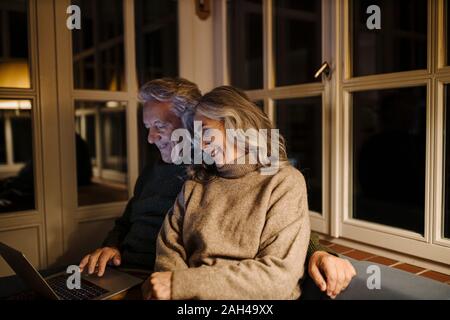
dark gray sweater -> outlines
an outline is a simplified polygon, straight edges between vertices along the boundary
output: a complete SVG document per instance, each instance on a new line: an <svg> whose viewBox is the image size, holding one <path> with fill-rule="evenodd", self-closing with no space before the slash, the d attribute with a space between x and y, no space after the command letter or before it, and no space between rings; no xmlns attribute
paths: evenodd
<svg viewBox="0 0 450 320"><path fill-rule="evenodd" d="M118 247L121 252L122 256L122 265L129 267L139 267L147 269L153 269L155 258L156 239L167 211L173 206L175 200L183 185L185 176L185 168L181 166L163 163L159 163L153 166L145 168L139 177L136 183L133 196L127 205L124 214L116 220L114 228L109 233L102 246Z"/></svg>

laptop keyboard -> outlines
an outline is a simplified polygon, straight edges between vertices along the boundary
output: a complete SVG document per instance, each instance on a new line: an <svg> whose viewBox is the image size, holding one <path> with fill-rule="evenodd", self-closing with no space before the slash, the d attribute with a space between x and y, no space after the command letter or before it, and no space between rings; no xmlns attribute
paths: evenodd
<svg viewBox="0 0 450 320"><path fill-rule="evenodd" d="M108 291L82 278L81 279L81 289L69 289L66 282L68 275L63 274L46 280L50 287L53 289L60 299L67 300L89 300L94 299L108 292Z"/></svg>

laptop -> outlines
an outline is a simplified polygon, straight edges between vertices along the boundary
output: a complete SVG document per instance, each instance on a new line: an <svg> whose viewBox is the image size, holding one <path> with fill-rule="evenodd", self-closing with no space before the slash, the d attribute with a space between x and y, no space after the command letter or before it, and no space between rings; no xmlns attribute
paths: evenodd
<svg viewBox="0 0 450 320"><path fill-rule="evenodd" d="M0 241L0 254L8 264L25 284L43 298L55 300L104 300L142 283L143 280L123 272L118 271L108 267L102 277L99 277L95 274L90 275L82 273L80 279L80 288L69 289L67 283L68 278L73 275L63 271L44 278L40 274L27 259L23 253L14 249Z"/></svg>

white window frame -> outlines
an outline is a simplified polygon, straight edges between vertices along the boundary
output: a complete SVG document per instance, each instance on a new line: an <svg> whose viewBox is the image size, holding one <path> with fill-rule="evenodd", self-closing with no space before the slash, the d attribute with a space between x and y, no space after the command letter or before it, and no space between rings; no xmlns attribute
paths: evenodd
<svg viewBox="0 0 450 320"><path fill-rule="evenodd" d="M337 131L334 135L342 137L337 144L335 157L342 157L342 164L336 173L338 182L335 191L336 195L341 201L336 208L340 213L338 236L348 239L422 258L445 264L450 264L450 241L441 237L442 198L443 150L443 83L448 82L450 78L449 68L439 68L436 62L443 59L437 57L442 45L434 36L443 37L443 10L439 11L438 7L443 5L443 0L428 0L428 17L427 69L356 77L351 77L350 34L350 0L340 0L337 4L337 43L336 54L339 58L343 67L336 89L337 113L335 120ZM352 218L352 172L351 93L357 91L411 87L413 86L425 86L427 91L426 148L426 159L424 229L424 235L402 229L359 220Z"/></svg>

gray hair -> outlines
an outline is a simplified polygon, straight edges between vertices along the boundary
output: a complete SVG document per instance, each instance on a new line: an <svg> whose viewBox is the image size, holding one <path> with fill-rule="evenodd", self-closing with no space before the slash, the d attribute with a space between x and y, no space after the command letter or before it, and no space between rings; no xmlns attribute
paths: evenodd
<svg viewBox="0 0 450 320"><path fill-rule="evenodd" d="M142 104L149 101L166 102L170 102L172 105L172 110L182 121L185 127L188 128L192 127L191 120L193 111L202 96L198 86L194 83L183 78L175 78L164 77L166 78L154 79L144 84L139 91L138 98Z"/></svg>
<svg viewBox="0 0 450 320"><path fill-rule="evenodd" d="M282 135L277 135L278 139L272 139L272 130L274 127L271 121L264 112L257 107L242 90L231 86L220 86L207 93L201 98L194 111L194 114L202 115L210 119L218 120L223 122L225 129L241 129L245 131L249 129L266 129L269 136L265 141L265 150L272 150L272 142L274 146L279 152L279 164L281 168L289 164L287 154L285 140ZM193 165L188 168L188 176L193 179L199 181L207 181L214 175L215 171L213 166L201 165ZM260 163L264 167L268 165Z"/></svg>

